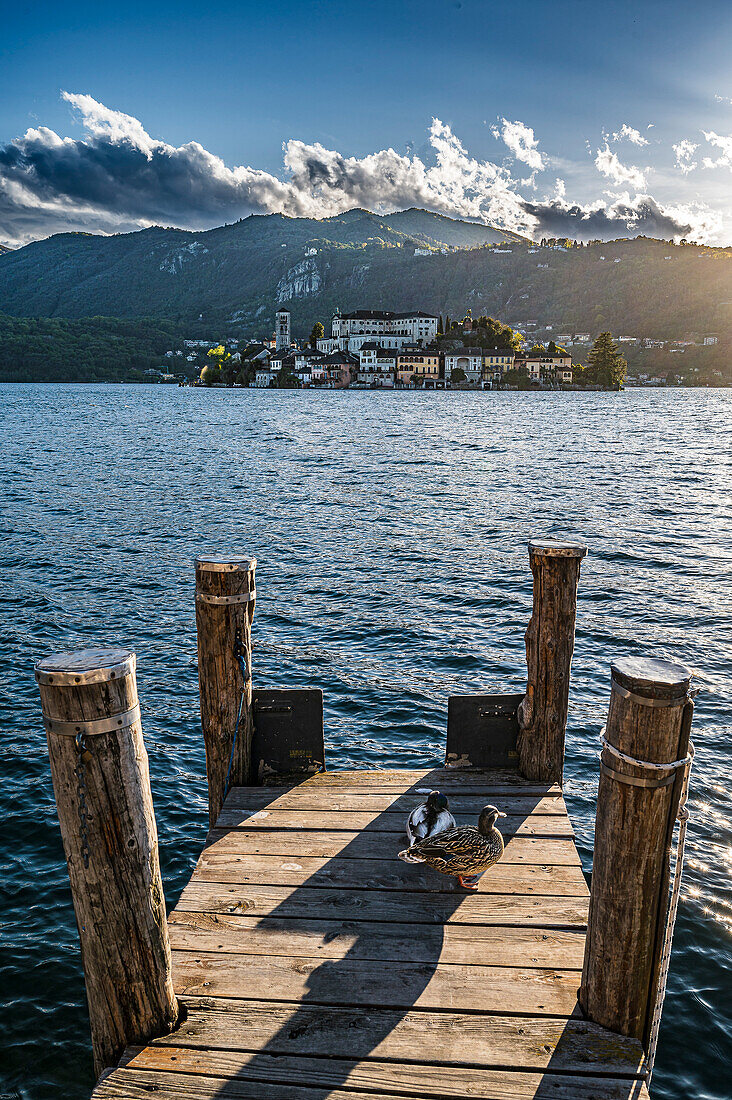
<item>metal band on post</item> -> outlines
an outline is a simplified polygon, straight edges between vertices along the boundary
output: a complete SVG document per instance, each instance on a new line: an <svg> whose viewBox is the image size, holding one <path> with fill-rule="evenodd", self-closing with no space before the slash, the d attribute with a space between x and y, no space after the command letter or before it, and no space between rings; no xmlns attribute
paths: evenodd
<svg viewBox="0 0 732 1100"><path fill-rule="evenodd" d="M89 736L99 735L115 731L131 725L141 719L139 701L131 708L102 719L75 722L65 721L44 715L44 724L47 732L62 736L70 736L74 737L78 734Z"/></svg>
<svg viewBox="0 0 732 1100"><path fill-rule="evenodd" d="M198 592L196 595L196 600L212 605L229 606L248 603L256 601L256 588L251 591L235 595L227 595L219 596Z"/></svg>

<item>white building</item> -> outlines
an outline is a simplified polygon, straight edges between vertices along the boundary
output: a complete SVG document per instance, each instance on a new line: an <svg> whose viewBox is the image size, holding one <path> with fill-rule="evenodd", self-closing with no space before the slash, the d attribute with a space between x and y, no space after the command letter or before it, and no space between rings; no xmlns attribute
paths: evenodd
<svg viewBox="0 0 732 1100"><path fill-rule="evenodd" d="M445 379L449 382L453 381L453 373L460 370L465 374L466 382L480 383L482 379L483 348L460 348L445 352Z"/></svg>
<svg viewBox="0 0 732 1100"><path fill-rule="evenodd" d="M332 320L332 338L338 341L341 350L357 351L365 340L376 340L384 346L398 347L403 345L386 339L397 337L406 338L406 342L415 343L427 343L433 341L437 334L438 318L420 311L401 313L373 310L358 310L351 313L336 313ZM365 338L359 343L355 342L359 336Z"/></svg>
<svg viewBox="0 0 732 1100"><path fill-rule="evenodd" d="M395 350L389 349L373 341L362 344L359 353L358 381L363 384L384 388L393 386L395 381L397 354Z"/></svg>
<svg viewBox="0 0 732 1100"><path fill-rule="evenodd" d="M254 385L257 388L268 388L271 384L274 374L270 369L269 366L264 366L257 369L255 374Z"/></svg>
<svg viewBox="0 0 732 1100"><path fill-rule="evenodd" d="M277 310L276 319L276 334L275 341L276 350L289 347L291 343L290 326L290 311L286 309Z"/></svg>

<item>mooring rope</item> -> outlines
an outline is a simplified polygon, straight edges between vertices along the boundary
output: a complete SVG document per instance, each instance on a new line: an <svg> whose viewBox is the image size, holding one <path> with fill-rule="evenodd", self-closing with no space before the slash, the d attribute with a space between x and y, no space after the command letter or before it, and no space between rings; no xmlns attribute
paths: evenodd
<svg viewBox="0 0 732 1100"><path fill-rule="evenodd" d="M671 772L684 767L684 772L677 813L679 824L671 889L663 940L663 946L646 1061L646 1084L650 1086L656 1056L661 1018L667 985L673 936L677 916L681 882L683 870L686 834L689 815L687 802L691 769L695 753L694 745L690 740L688 755L682 759L662 764L636 759L620 751L608 742L603 728L599 736L604 750L623 762L644 769ZM621 773L612 772L612 776L622 782L624 778ZM634 777L625 777L629 782Z"/></svg>

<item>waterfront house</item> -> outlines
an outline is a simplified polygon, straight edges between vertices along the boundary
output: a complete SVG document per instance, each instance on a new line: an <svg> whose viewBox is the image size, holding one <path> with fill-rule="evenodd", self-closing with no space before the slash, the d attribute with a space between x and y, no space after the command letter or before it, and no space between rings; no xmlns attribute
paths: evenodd
<svg viewBox="0 0 732 1100"><path fill-rule="evenodd" d="M275 374L273 371L271 371L268 365L264 365L257 368L254 380L254 387L259 388L269 388L272 384Z"/></svg>
<svg viewBox="0 0 732 1100"><path fill-rule="evenodd" d="M452 383L454 373L459 370L464 372L466 381L479 384L482 380L483 348L466 348L462 347L445 352L445 379Z"/></svg>
<svg viewBox="0 0 732 1100"><path fill-rule="evenodd" d="M368 341L361 345L359 357L358 382L377 388L393 387L395 379L397 356L397 350L386 348L376 341Z"/></svg>
<svg viewBox="0 0 732 1100"><path fill-rule="evenodd" d="M336 351L323 358L320 364L325 373L325 384L331 388L345 388L352 382L358 373L359 363L358 359L347 352Z"/></svg>
<svg viewBox="0 0 732 1100"><path fill-rule="evenodd" d="M482 377L484 381L493 382L499 382L504 374L514 368L515 352L511 350L493 348L491 349L482 349Z"/></svg>
<svg viewBox="0 0 732 1100"><path fill-rule="evenodd" d="M409 385L420 384L426 387L434 388L440 373L440 355L436 350L424 350L413 347L408 347L397 353L396 364L396 380L401 385Z"/></svg>
<svg viewBox="0 0 732 1100"><path fill-rule="evenodd" d="M571 356L548 356L528 356L515 359L516 369L524 369L531 380L536 382L545 381L552 381L556 379L559 373L572 372L572 361Z"/></svg>

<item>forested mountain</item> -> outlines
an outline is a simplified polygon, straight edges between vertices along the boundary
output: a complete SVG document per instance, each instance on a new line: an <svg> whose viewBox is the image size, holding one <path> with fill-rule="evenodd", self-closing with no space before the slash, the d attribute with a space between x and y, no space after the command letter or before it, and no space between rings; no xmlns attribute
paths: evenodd
<svg viewBox="0 0 732 1100"><path fill-rule="evenodd" d="M289 218L282 215L252 216L237 223L198 233L157 227L112 237L65 233L0 255L0 314L62 318L104 316L161 318L183 327L201 323L207 330L254 337L270 334L277 305L290 307L295 337L307 335L316 319L327 324L335 308L421 309L456 316L487 313L513 325L532 319L559 332L610 330L618 334L678 339L689 331L729 334L732 317L732 251L640 238L566 249L544 248L493 227L458 221L422 210L409 210L384 217L357 209L323 221Z"/></svg>

